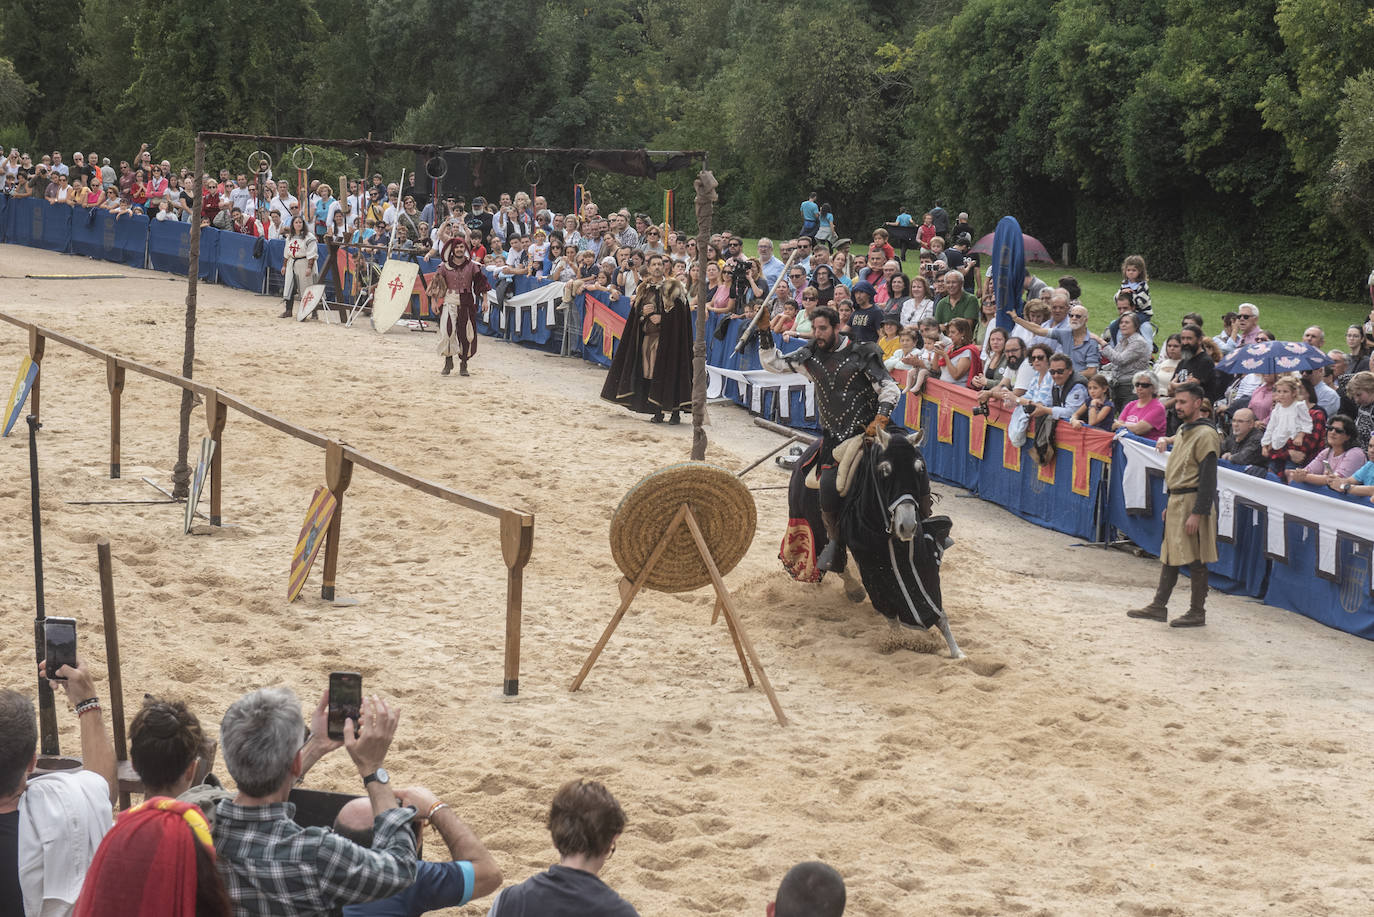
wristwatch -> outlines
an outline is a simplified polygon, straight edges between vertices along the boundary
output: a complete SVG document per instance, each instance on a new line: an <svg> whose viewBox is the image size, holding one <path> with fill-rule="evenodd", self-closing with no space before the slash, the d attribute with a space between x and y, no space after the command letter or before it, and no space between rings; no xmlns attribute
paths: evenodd
<svg viewBox="0 0 1374 917"><path fill-rule="evenodd" d="M389 774L384 767L379 767L376 771L363 777L363 782L365 787L374 782L384 785L388 785L390 781Z"/></svg>

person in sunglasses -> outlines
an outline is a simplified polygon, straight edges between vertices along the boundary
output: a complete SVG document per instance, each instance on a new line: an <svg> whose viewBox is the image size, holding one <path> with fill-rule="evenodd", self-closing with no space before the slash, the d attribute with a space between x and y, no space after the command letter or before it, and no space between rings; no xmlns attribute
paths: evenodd
<svg viewBox="0 0 1374 917"><path fill-rule="evenodd" d="M1355 422L1349 415L1337 414L1331 420L1326 430L1326 446L1304 467L1291 470L1288 478L1289 482L1300 482L1316 485L1325 485L1350 478L1365 464L1366 457L1364 451L1359 447Z"/></svg>

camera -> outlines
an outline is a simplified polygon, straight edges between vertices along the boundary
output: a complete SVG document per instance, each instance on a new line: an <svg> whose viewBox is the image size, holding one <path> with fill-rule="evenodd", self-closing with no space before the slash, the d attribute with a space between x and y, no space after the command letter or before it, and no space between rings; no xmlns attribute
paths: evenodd
<svg viewBox="0 0 1374 917"><path fill-rule="evenodd" d="M737 298L744 296L750 287L748 275L749 263L746 259L741 258L733 263L730 269L731 296Z"/></svg>
<svg viewBox="0 0 1374 917"><path fill-rule="evenodd" d="M977 405L972 408L971 413L972 416L989 416L989 408L987 403Z"/></svg>

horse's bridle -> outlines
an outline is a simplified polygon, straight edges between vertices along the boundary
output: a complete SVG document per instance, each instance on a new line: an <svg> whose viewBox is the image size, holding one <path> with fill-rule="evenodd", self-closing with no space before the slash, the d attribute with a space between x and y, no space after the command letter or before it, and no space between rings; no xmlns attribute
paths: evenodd
<svg viewBox="0 0 1374 917"><path fill-rule="evenodd" d="M895 509L905 503L911 503L916 510L919 519L919 507L914 495L907 493L900 496L889 504L886 509L886 533L891 537L895 515ZM869 462L869 478L875 495L881 504L883 498L883 494L879 484L877 473L877 462ZM875 439L870 445L878 444Z"/></svg>

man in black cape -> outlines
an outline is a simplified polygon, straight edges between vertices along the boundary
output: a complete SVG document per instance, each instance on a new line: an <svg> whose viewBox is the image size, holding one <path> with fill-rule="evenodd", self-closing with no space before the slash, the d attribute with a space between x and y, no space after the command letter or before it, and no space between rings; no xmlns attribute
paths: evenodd
<svg viewBox="0 0 1374 917"><path fill-rule="evenodd" d="M687 291L679 280L665 277L665 260L662 254L651 254L647 264L648 276L635 290L632 307L601 393L602 398L622 405L635 412L652 414L651 422L663 423L665 411L671 411L670 424L680 424L680 412L690 410L692 398L692 344L691 311Z"/></svg>

